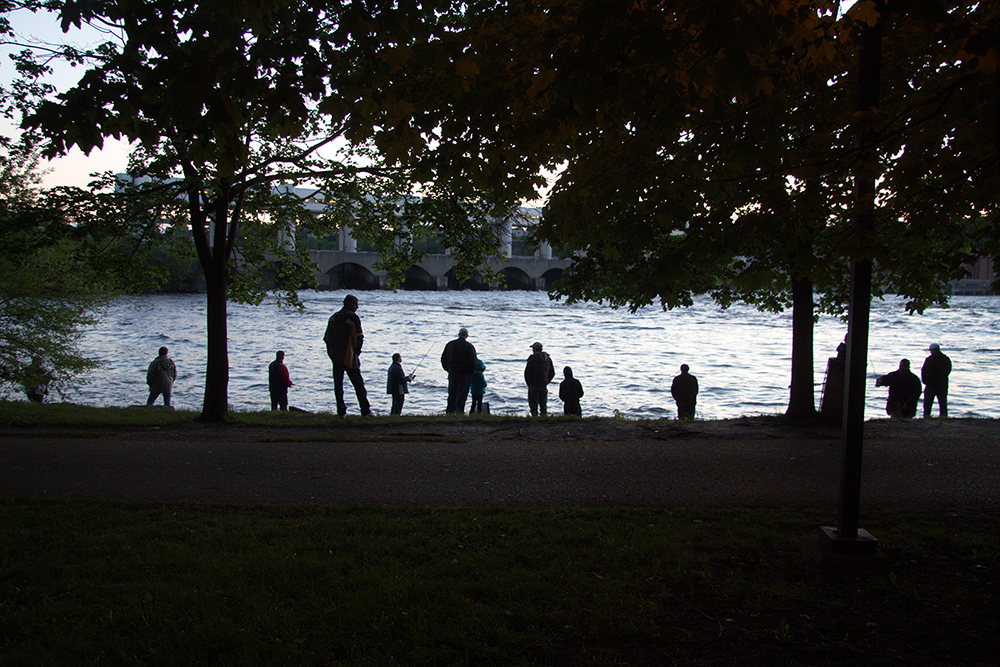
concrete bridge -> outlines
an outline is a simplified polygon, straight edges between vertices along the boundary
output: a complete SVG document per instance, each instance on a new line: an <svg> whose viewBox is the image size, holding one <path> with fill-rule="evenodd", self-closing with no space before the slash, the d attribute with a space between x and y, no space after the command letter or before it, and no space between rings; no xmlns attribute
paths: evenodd
<svg viewBox="0 0 1000 667"><path fill-rule="evenodd" d="M504 277L504 285L485 283L477 271L470 280L461 283L454 275L455 262L447 254L427 254L421 264L410 267L406 272L405 282L399 288L409 290L438 290L461 289L487 290L496 289L527 290L548 290L572 261L534 256L514 256L503 258L494 269ZM373 266L379 257L379 253L338 250L309 250L310 258L320 268L317 277L319 289L347 289L351 290L384 289L389 287L387 272L374 270Z"/></svg>

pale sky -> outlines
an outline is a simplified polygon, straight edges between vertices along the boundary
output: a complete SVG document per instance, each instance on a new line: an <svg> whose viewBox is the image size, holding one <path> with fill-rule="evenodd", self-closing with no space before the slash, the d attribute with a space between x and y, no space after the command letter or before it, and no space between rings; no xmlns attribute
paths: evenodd
<svg viewBox="0 0 1000 667"><path fill-rule="evenodd" d="M87 186L92 173L107 171L121 172L125 170L129 152L127 144L109 138L102 151L92 151L89 156L74 148L69 155L51 161L43 167L49 171L43 179L43 185L49 187L62 185ZM21 10L10 14L11 23L20 37L29 37L48 42L62 42L68 39L76 43L86 43L81 31L72 30L69 34L63 34L51 14L43 13L36 14ZM59 89L66 89L75 84L83 72L83 68L73 68L63 64L55 68L50 82ZM15 70L7 54L20 50L14 47L0 46L0 81L9 82L14 78ZM12 137L20 134L20 128L0 119L0 133ZM101 37L96 32L91 34L95 40Z"/></svg>

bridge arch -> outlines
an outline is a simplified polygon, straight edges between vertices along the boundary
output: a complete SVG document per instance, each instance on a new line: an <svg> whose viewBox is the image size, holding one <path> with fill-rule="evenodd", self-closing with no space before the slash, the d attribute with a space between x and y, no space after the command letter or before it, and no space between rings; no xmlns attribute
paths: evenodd
<svg viewBox="0 0 1000 667"><path fill-rule="evenodd" d="M544 287L546 291L551 290L556 282L563 276L563 268L552 268L543 273L541 277L544 281Z"/></svg>
<svg viewBox="0 0 1000 667"><path fill-rule="evenodd" d="M519 268L508 266L501 270L499 273L504 276L504 290L535 290L535 281L523 270Z"/></svg>
<svg viewBox="0 0 1000 667"><path fill-rule="evenodd" d="M404 290L419 290L428 291L437 289L437 280L427 270L417 265L413 265L406 270L404 281L400 287Z"/></svg>
<svg viewBox="0 0 1000 667"><path fill-rule="evenodd" d="M460 281L456 278L454 268L450 268L445 274L448 281L448 288L454 290L463 290L467 289L477 291L484 291L489 290L489 285L484 282L481 274L477 271L473 271L472 277L465 281Z"/></svg>
<svg viewBox="0 0 1000 667"><path fill-rule="evenodd" d="M355 263L345 262L336 265L326 272L329 282L329 289L366 290L378 289L380 287L378 277L363 265Z"/></svg>

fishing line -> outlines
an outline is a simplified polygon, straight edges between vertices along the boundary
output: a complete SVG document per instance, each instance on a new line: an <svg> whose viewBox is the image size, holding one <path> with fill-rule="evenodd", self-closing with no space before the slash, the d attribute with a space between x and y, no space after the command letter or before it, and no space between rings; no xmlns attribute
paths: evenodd
<svg viewBox="0 0 1000 667"><path fill-rule="evenodd" d="M417 369L421 366L423 362L426 358L431 350L439 343L440 337L439 337L433 341L423 356L415 367L411 371L410 376L415 376Z"/></svg>

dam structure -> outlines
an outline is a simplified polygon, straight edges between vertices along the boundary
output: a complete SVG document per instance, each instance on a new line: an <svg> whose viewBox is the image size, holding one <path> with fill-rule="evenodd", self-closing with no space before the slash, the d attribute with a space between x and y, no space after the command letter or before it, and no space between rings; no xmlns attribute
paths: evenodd
<svg viewBox="0 0 1000 667"><path fill-rule="evenodd" d="M407 268L405 281L397 288L407 290L438 290L461 289L486 290L499 289L534 290L548 290L572 261L541 256L509 256L500 259L494 267L496 273L503 276L503 283L485 283L478 271L467 281L459 281L454 274L454 261L448 254L426 254L421 263ZM335 290L339 289L358 290L390 288L386 271L376 270L373 266L379 258L379 254L374 252L331 250L309 250L310 259L320 268L317 274L318 289Z"/></svg>
<svg viewBox="0 0 1000 667"><path fill-rule="evenodd" d="M487 283L477 270L469 280L461 281L455 276L454 267L456 263L449 254L428 252L420 263L407 268L404 282L396 288L407 290L451 290L456 289L491 290L499 289L548 291L573 260L554 258L551 247L544 243L533 249L523 242L542 215L542 209L525 207L520 210L516 222L508 219L505 230L501 234L501 254L492 265L495 273L503 277L502 281ZM317 288L323 290L365 290L390 288L387 272L374 268L380 254L363 249L352 236L350 227L338 230L335 249L309 249L309 257L317 266ZM317 215L322 212L324 205L322 194L312 190L294 188L294 194L303 201L303 206Z"/></svg>

